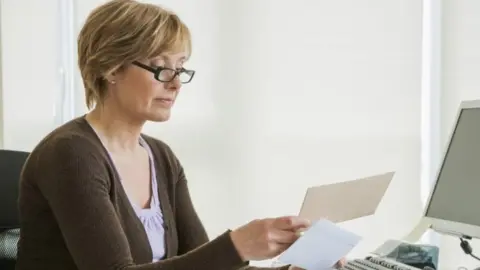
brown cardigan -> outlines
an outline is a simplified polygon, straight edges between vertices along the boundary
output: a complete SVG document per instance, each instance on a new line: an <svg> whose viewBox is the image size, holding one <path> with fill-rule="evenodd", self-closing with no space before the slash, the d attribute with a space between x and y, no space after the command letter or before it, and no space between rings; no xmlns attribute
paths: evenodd
<svg viewBox="0 0 480 270"><path fill-rule="evenodd" d="M20 193L19 204L21 228L21 235L19 243L17 270L78 270L190 270L194 269L223 270L246 268L247 269L263 269L246 266L248 263L241 260L232 242L228 231L209 242L204 228L192 205L183 169L171 149L161 141L142 135L151 148L155 159L156 171L158 176L158 191L165 223L166 259L152 264L152 252L143 225L137 217L128 199L108 154L94 132L84 118L80 117L58 128L41 141L31 154L24 167L20 183Z"/></svg>

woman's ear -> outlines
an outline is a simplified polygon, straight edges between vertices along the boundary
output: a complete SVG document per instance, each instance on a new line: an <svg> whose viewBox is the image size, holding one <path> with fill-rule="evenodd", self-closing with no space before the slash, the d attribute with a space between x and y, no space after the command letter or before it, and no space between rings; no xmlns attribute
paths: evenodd
<svg viewBox="0 0 480 270"><path fill-rule="evenodd" d="M117 66L106 72L106 73L104 76L105 80L110 84L114 84L120 80L123 72L123 66L121 65L119 65Z"/></svg>
<svg viewBox="0 0 480 270"><path fill-rule="evenodd" d="M110 73L105 75L104 77L106 81L110 84L115 84L116 80L116 72L112 72Z"/></svg>

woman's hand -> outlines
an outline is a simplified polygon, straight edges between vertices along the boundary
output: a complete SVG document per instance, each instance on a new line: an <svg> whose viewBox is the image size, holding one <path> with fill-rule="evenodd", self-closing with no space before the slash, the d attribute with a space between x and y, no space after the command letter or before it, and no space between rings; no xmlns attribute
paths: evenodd
<svg viewBox="0 0 480 270"><path fill-rule="evenodd" d="M231 232L231 238L239 254L244 261L255 260L263 260L272 258L278 255L288 248L291 244L297 240L300 236L299 231L309 227L310 223L309 221L298 217L287 216L278 218L255 220Z"/></svg>
<svg viewBox="0 0 480 270"><path fill-rule="evenodd" d="M337 262L334 267L336 269L338 269L346 265L346 260L347 259L343 258ZM294 266L290 266L289 269L290 270L305 270L305 269Z"/></svg>

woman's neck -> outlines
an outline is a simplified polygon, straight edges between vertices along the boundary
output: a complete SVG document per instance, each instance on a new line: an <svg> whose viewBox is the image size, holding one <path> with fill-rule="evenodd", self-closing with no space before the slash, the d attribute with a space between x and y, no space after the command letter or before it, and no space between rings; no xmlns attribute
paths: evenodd
<svg viewBox="0 0 480 270"><path fill-rule="evenodd" d="M139 139L144 122L136 121L130 119L119 110L115 110L112 106L106 106L106 104L101 105L99 104L89 113L85 116L87 121L97 133L107 149L112 152L133 152L138 150L139 146Z"/></svg>

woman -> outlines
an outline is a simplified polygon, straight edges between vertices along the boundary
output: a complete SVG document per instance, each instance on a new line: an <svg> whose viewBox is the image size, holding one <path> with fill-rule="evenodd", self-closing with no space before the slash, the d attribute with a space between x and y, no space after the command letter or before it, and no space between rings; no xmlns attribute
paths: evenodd
<svg viewBox="0 0 480 270"><path fill-rule="evenodd" d="M253 221L235 230L225 232L210 242L191 202L186 180L182 167L172 151L165 143L140 133L145 121L166 122L182 84L190 82L195 72L184 67L190 53L191 44L189 30L176 15L157 6L126 0L114 0L101 5L90 14L78 37L78 62L84 84L87 104L92 110L86 115L63 125L44 138L32 152L24 167L21 179L20 202L21 237L19 244L17 269L80 270L137 270L162 269L169 270L258 268L248 267L248 261L272 258L283 251L298 238L298 231L308 227L308 221L295 217L283 217ZM286 265L283 269L296 269Z"/></svg>

